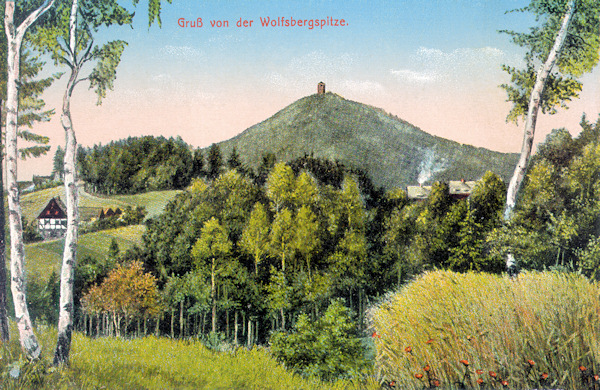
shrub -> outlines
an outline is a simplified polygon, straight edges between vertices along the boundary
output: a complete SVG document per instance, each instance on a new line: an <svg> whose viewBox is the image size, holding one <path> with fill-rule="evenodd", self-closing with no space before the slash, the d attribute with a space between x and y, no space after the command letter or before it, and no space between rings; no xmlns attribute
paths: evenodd
<svg viewBox="0 0 600 390"><path fill-rule="evenodd" d="M322 317L312 322L306 314L301 315L291 333L278 332L274 333L271 339L271 350L276 359L297 372L307 376L315 375L325 380L331 380L347 377L357 377L367 365L365 357L365 351L360 340L355 333L356 326L351 320L348 309L339 301L334 301Z"/></svg>
<svg viewBox="0 0 600 390"><path fill-rule="evenodd" d="M598 285L579 275L554 272L539 273L527 271L514 280L502 276L472 273L433 272L425 274L371 310L369 317L374 329L374 339L377 349L376 370L382 382L395 382L401 389L420 389L434 386L437 380L443 388L501 388L505 385L510 388L591 388L600 370L600 290Z"/></svg>

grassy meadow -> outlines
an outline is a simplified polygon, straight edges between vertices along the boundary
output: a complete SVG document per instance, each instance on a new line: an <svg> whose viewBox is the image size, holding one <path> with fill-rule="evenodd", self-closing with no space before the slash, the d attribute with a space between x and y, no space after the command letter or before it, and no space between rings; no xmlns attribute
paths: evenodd
<svg viewBox="0 0 600 390"><path fill-rule="evenodd" d="M212 389L333 389L379 389L375 382L354 382L343 380L335 382L322 382L317 379L303 378L288 371L274 360L265 349L248 350L244 348L233 349L229 352L215 352L208 349L199 341L149 337L138 339L124 339L108 338L90 339L76 332L73 337L70 367L57 370L50 367L56 332L53 327L39 327L37 333L43 346L43 360L31 365L17 359L20 354L16 329L13 324L12 341L3 347L0 362L0 389L11 389Z"/></svg>
<svg viewBox="0 0 600 390"><path fill-rule="evenodd" d="M515 280L502 276L472 273L433 272L424 274L372 310L371 314L377 350L376 370L381 378L396 383L400 389L420 389L438 384L445 388L496 388L529 389L537 388L592 389L600 382L600 311L600 287L595 283L577 274L524 272Z"/></svg>
<svg viewBox="0 0 600 390"><path fill-rule="evenodd" d="M156 191L131 195L103 196L96 196L86 192L79 186L79 205L83 214L89 209L107 208L112 207L112 208L130 206L134 207L139 206L144 206L148 213L147 217L153 217L161 213L168 202L174 198L177 193L182 192L177 190L161 191ZM39 214L43 209L51 198L58 197L65 200L65 191L63 186L50 188L33 192L22 195L21 204L23 215L28 222L36 219Z"/></svg>
<svg viewBox="0 0 600 390"><path fill-rule="evenodd" d="M79 237L77 257L79 259L89 256L93 258L105 257L113 237L117 242L121 251L124 251L134 246L142 243L141 237L146 226L140 225L128 226L85 234ZM34 264L27 269L31 276L45 278L49 276L52 270L59 271L64 247L64 239L45 241L28 244L24 247L28 264Z"/></svg>

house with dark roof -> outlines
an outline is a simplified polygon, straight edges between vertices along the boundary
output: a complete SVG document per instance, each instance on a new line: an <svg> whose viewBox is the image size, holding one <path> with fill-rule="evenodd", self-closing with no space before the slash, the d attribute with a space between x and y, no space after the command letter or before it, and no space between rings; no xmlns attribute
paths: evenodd
<svg viewBox="0 0 600 390"><path fill-rule="evenodd" d="M59 198L52 198L37 218L38 222L38 232L46 239L50 239L63 237L66 233L67 227L67 220L66 207Z"/></svg>

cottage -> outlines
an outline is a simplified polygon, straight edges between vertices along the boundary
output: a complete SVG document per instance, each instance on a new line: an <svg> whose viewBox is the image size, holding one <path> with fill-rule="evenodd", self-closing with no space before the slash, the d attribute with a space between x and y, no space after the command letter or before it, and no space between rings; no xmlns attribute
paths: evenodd
<svg viewBox="0 0 600 390"><path fill-rule="evenodd" d="M38 222L38 230L44 239L60 238L65 235L67 228L67 222L66 207L59 198L52 198L37 218Z"/></svg>
<svg viewBox="0 0 600 390"><path fill-rule="evenodd" d="M122 215L123 211L119 208L118 207L114 210L111 208L106 209L108 210L101 209L98 219L101 219L113 217Z"/></svg>
<svg viewBox="0 0 600 390"><path fill-rule="evenodd" d="M408 199L413 200L424 200L428 198L431 192L432 188L431 186L424 186L418 185L420 186L408 186L407 189L407 195Z"/></svg>
<svg viewBox="0 0 600 390"><path fill-rule="evenodd" d="M477 182L475 181L469 181L462 180L458 181L449 181L448 184L449 190L449 194L452 198L457 199L464 199L470 196ZM431 192L432 186L407 186L407 195L408 199L413 200L424 200L428 198Z"/></svg>
<svg viewBox="0 0 600 390"><path fill-rule="evenodd" d="M476 181L465 181L464 179L459 181L449 181L449 190L450 196L456 199L462 199L466 198L470 196L476 184Z"/></svg>

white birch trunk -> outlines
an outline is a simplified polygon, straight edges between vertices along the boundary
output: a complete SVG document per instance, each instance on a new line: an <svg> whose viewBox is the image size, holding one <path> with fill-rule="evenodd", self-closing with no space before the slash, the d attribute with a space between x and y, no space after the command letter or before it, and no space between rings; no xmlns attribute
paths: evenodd
<svg viewBox="0 0 600 390"><path fill-rule="evenodd" d="M65 132L64 178L67 212L67 226L61 271L60 297L58 331L58 337L54 357L54 366L68 362L73 327L74 311L74 299L73 295L75 263L77 251L79 219L76 162L77 142L71 118L70 103L72 94L77 81L80 68L76 56L76 37L78 0L73 0L70 18L69 35L70 61L72 65L71 72L63 100L61 122Z"/></svg>
<svg viewBox="0 0 600 390"><path fill-rule="evenodd" d="M0 153L0 233L0 340L3 342L9 341L9 331L7 307L8 303L6 286L7 288L7 274L6 269L5 232L4 226L5 226L4 186L3 181L3 160ZM3 102L0 99L0 118L1 116L1 110ZM0 125L0 134L2 134L2 129ZM1 138L0 136L0 150L1 148Z"/></svg>
<svg viewBox="0 0 600 390"><path fill-rule="evenodd" d="M531 92L525 125L523 142L520 157L510 182L507 193L507 199L504 214L505 220L510 220L516 204L517 195L522 182L525 176L531 154L535 131L538 114L541 104L541 100L548 76L549 76L560 54L567 36L567 32L575 9L575 1L571 0L567 5L567 9L563 18L561 27L556 37L552 48L545 62L538 70L535 83ZM507 269L512 269L517 266L513 254L507 255Z"/></svg>
<svg viewBox="0 0 600 390"><path fill-rule="evenodd" d="M15 315L20 336L20 342L23 350L30 359L39 359L41 348L33 331L27 304L26 294L25 259L19 193L17 183L17 168L18 148L17 143L18 121L18 96L20 76L20 52L24 35L30 26L45 12L53 5L54 0L46 0L41 6L34 11L17 27L14 25L15 1L5 1L5 31L7 38L7 65L6 136L7 186L10 230L11 238L11 288L15 310Z"/></svg>
<svg viewBox="0 0 600 390"><path fill-rule="evenodd" d="M546 83L547 79L555 64L564 44L569 26L575 9L575 1L571 0L567 6L567 10L563 19L562 25L555 39L554 45L545 62L540 68L536 76L536 81L532 90L529 102L528 111L525 125L523 142L519 161L512 176L507 193L507 201L504 216L507 220L511 218L512 212L516 204L517 193L524 178L531 153L537 119L541 103L541 99Z"/></svg>

